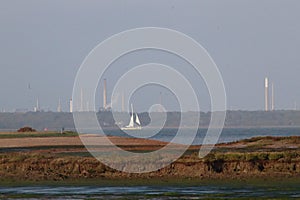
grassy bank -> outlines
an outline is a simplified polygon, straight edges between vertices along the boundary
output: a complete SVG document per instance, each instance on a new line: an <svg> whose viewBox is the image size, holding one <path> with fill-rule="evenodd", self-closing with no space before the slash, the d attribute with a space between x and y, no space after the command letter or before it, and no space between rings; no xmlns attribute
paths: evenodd
<svg viewBox="0 0 300 200"><path fill-rule="evenodd" d="M78 134L74 132L62 132L64 133L58 132L22 132L24 133L16 132L2 132L4 133L0 133L0 139L9 138L23 138L40 137L73 137L78 136Z"/></svg>
<svg viewBox="0 0 300 200"><path fill-rule="evenodd" d="M93 157L81 146L74 146L70 145L60 146L51 146L29 147L25 149L27 150L14 148L15 152L5 151L5 148L0 155L0 185L27 184L80 184L84 183L89 184L117 185L132 184L142 185L163 184L192 184L199 184L208 181L220 182L225 181L242 182L251 180L256 181L271 181L275 179L282 180L295 181L300 180L300 158L299 137L262 137L231 143L218 145L209 155L204 158L199 158L198 153L199 147L193 147L186 152L182 157L173 163L157 171L140 174L131 174L115 170L103 164ZM137 167L140 161L138 160L129 163L114 163L127 167ZM132 151L139 152L143 152L146 144L137 147ZM125 148L133 146L130 143L126 145L126 141L122 141L120 148ZM107 147L101 149L107 151Z"/></svg>
<svg viewBox="0 0 300 200"><path fill-rule="evenodd" d="M296 151L287 151L285 152L272 152L268 153L260 152L243 153L229 152L224 153L220 152L215 152L202 159L198 158L197 153L186 155L169 165L157 171L139 174L132 174L115 170L101 163L93 157L79 156L71 156L67 154L39 153L5 153L0 154L0 175L2 184L8 181L28 181L41 183L41 181L48 181L57 183L80 180L103 180L107 181L112 180L123 180L127 181L131 180L134 182L139 179L144 180L145 183L150 180L182 180L193 180L197 181L204 180L245 180L251 178L271 180L275 178L281 179L300 177L300 152ZM138 166L139 161L128 163L118 163L126 168Z"/></svg>

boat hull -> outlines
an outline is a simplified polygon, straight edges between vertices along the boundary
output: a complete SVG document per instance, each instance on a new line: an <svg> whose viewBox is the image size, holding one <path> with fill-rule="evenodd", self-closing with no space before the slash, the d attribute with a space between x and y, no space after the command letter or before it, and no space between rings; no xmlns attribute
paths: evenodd
<svg viewBox="0 0 300 200"><path fill-rule="evenodd" d="M121 128L121 130L140 130L143 128L141 127L125 127Z"/></svg>

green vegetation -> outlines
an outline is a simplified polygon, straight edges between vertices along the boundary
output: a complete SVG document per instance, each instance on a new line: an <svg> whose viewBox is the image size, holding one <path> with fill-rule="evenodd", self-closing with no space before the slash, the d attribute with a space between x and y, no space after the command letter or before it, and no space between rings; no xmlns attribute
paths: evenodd
<svg viewBox="0 0 300 200"><path fill-rule="evenodd" d="M23 127L16 131L19 132L36 132L36 130L30 127L26 126L27 127Z"/></svg>
<svg viewBox="0 0 300 200"><path fill-rule="evenodd" d="M71 132L71 131L69 132L62 132L64 133L56 132L30 132L18 133L14 132L8 133L1 133L0 135L0 139L3 138L19 138L36 137L72 137L77 136L79 135L75 132Z"/></svg>
<svg viewBox="0 0 300 200"><path fill-rule="evenodd" d="M285 144L298 141L297 137L288 137L276 138L264 137L266 138L253 139L248 143L242 142L231 145L223 145L220 149L218 146L208 155L204 158L200 159L198 156L198 147L191 147L189 151L179 159L171 164L160 170L154 172L142 174L130 174L115 170L103 164L93 157L81 145L73 146L53 146L33 147L29 148L25 147L19 150L15 148L10 151L9 149L1 149L0 158L0 184L6 184L6 181L37 181L40 185L42 181L52 181L62 183L70 183L86 179L92 181L105 181L116 182L117 186L123 180L126 182L134 184L138 181L144 184L152 184L151 180L158 181L166 181L166 184L173 183L173 179L178 179L189 182L201 182L207 180L222 180L229 179L242 180L252 178L272 178L300 177L300 148L277 148L277 145ZM113 162L117 165L120 164L124 167L135 167L135 164L141 162L141 159L128 163L122 161L116 156ZM257 147L249 149L248 145L256 143L263 144L269 144L273 139L277 142L272 144L274 148ZM109 151L106 146L104 151L99 150L100 156L105 159L105 153ZM146 146L138 146L135 151L139 152ZM240 143L244 145L246 149L240 148L236 148ZM163 157L159 156L155 160L163 160ZM121 146L126 149L129 146ZM292 144L293 147L298 144Z"/></svg>
<svg viewBox="0 0 300 200"><path fill-rule="evenodd" d="M287 151L289 150L282 152L251 152L247 153L233 152L221 153L223 152L214 152L209 154L209 155L202 159L203 161L207 162L211 162L219 160L221 160L225 162L228 161L268 161L266 160L275 161L280 161L278 160L285 161L296 161L300 160L300 152L298 151Z"/></svg>
<svg viewBox="0 0 300 200"><path fill-rule="evenodd" d="M185 187L213 185L220 187L225 186L238 187L242 185L250 187L253 186L264 187L269 188L270 186L275 187L279 187L292 188L300 185L300 181L299 177L291 177L283 179L279 177L273 177L269 179L262 179L255 177L235 180L231 179L216 179L212 178L208 179L190 178L178 177L174 178L170 177L163 177L147 179L143 178L128 178L130 177L122 178L93 178L87 179L83 177L82 178L70 179L60 180L62 181L44 180L37 181L31 180L26 180L0 179L0 186L9 186L13 187L24 186L92 186L90 185L102 187L100 186L110 187L121 186L125 187L140 186L172 186Z"/></svg>
<svg viewBox="0 0 300 200"><path fill-rule="evenodd" d="M270 136L266 136L262 137L253 137L251 138L238 141L236 142L243 142L248 143L257 142L261 140L262 141L266 144L267 141L272 141L270 142L279 141L288 140L292 143L299 143L300 141L300 137L296 136L286 136L288 137L282 136L278 137Z"/></svg>

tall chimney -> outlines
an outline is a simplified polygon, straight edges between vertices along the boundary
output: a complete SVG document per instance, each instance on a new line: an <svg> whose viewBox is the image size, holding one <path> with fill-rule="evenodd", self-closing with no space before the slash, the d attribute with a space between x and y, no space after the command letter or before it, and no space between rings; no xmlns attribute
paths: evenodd
<svg viewBox="0 0 300 200"><path fill-rule="evenodd" d="M61 102L60 98L59 98L57 110L57 112L62 112L61 103Z"/></svg>
<svg viewBox="0 0 300 200"><path fill-rule="evenodd" d="M69 104L70 109L70 113L74 112L73 111L73 102L71 98Z"/></svg>
<svg viewBox="0 0 300 200"><path fill-rule="evenodd" d="M107 83L105 78L104 80L104 84L103 88L104 86L103 91L103 108L106 109L107 107Z"/></svg>
<svg viewBox="0 0 300 200"><path fill-rule="evenodd" d="M83 112L84 111L83 100L84 96L83 98L83 90L81 87L80 100L80 112Z"/></svg>
<svg viewBox="0 0 300 200"><path fill-rule="evenodd" d="M38 112L39 110L39 99L37 97L36 103L36 107L34 107L34 112Z"/></svg>
<svg viewBox="0 0 300 200"><path fill-rule="evenodd" d="M265 81L265 111L268 111L269 109L269 105L268 107L269 101L268 103L269 99L268 86L268 79L266 76Z"/></svg>
<svg viewBox="0 0 300 200"><path fill-rule="evenodd" d="M274 111L275 109L274 96L274 84L272 81L271 94L271 110Z"/></svg>

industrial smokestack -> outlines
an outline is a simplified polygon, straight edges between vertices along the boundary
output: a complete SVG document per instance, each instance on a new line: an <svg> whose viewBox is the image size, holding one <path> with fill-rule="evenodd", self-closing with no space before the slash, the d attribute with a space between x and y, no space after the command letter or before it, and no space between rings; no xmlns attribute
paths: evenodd
<svg viewBox="0 0 300 200"><path fill-rule="evenodd" d="M274 111L275 109L274 95L274 84L272 81L271 94L271 110Z"/></svg>
<svg viewBox="0 0 300 200"><path fill-rule="evenodd" d="M57 112L62 112L61 103L61 102L60 98L59 98L57 110Z"/></svg>
<svg viewBox="0 0 300 200"><path fill-rule="evenodd" d="M70 109L70 113L74 112L73 111L73 102L71 98L69 104Z"/></svg>
<svg viewBox="0 0 300 200"><path fill-rule="evenodd" d="M36 112L40 111L39 104L39 99L37 97L36 103L36 107L34 107L34 112Z"/></svg>
<svg viewBox="0 0 300 200"><path fill-rule="evenodd" d="M265 81L265 111L268 111L269 109L268 104L270 103L268 102L269 100L268 85L268 79L266 76Z"/></svg>
<svg viewBox="0 0 300 200"><path fill-rule="evenodd" d="M83 112L83 108L84 110L83 105L83 90L81 87L81 91L80 100L81 98L80 103L80 111Z"/></svg>
<svg viewBox="0 0 300 200"><path fill-rule="evenodd" d="M104 86L103 91L103 108L106 109L107 107L107 83L105 78L104 80L104 84L103 88Z"/></svg>

